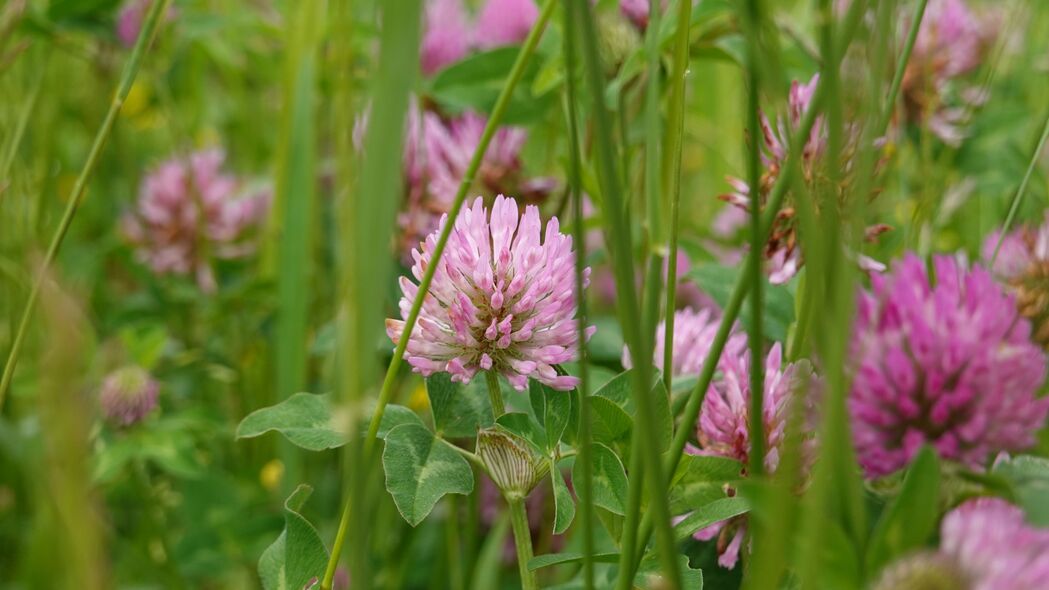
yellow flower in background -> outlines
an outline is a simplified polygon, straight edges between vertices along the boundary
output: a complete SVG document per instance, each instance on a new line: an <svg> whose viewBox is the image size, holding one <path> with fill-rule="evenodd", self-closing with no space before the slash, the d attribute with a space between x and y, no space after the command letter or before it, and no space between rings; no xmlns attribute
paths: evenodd
<svg viewBox="0 0 1049 590"><path fill-rule="evenodd" d="M149 106L151 93L148 87L148 83L141 80L135 81L129 91L121 110L122 116L129 119L135 119L144 113Z"/></svg>
<svg viewBox="0 0 1049 590"><path fill-rule="evenodd" d="M262 486L269 491L276 491L279 487L283 478L285 469L283 463L277 459L272 459L264 465L260 472L259 479Z"/></svg>
<svg viewBox="0 0 1049 590"><path fill-rule="evenodd" d="M409 408L416 412L420 412L429 409L429 401L424 381L420 380L412 391L412 392L407 404Z"/></svg>

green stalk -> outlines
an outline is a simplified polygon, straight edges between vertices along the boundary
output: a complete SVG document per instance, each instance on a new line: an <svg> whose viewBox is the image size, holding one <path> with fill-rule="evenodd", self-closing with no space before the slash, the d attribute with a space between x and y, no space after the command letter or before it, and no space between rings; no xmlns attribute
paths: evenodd
<svg viewBox="0 0 1049 590"><path fill-rule="evenodd" d="M87 158L68 198L66 207L29 294L0 382L0 412L2 412L4 400L11 383L28 328L39 294L41 285L57 254L85 193L119 113L135 80L143 56L154 38L161 16L167 10L170 0L161 0L153 3L145 19L131 54L126 64L106 115L95 137Z"/></svg>
<svg viewBox="0 0 1049 590"><path fill-rule="evenodd" d="M522 586L522 590L538 590L538 586L534 572L529 569L528 564L533 555L531 536L524 505L523 498L507 498L512 529L515 540L515 545Z"/></svg>
<svg viewBox="0 0 1049 590"><path fill-rule="evenodd" d="M610 222L609 243L615 275L621 322L628 347L637 363L632 387L638 416L634 438L639 437L644 460L648 486L651 491L650 508L658 525L657 543L669 586L679 589L681 577L676 558L676 544L671 527L661 455L655 436L655 415L651 400L652 368L651 339L644 339L637 297L631 248L630 230L626 217L607 109L603 99L605 91L603 68L597 46L597 35L591 7L585 0L574 0L572 15L580 28L586 77L594 112L598 178L604 200L604 217ZM624 576L633 578L630 572L620 571L620 585Z"/></svg>
<svg viewBox="0 0 1049 590"><path fill-rule="evenodd" d="M750 224L751 228L750 253L763 252L766 239L761 227L760 192L761 156L759 138L761 134L759 118L760 114L760 75L758 67L760 50L761 14L760 0L747 0L742 18L748 42L747 65L748 93L747 127L750 140L747 144L747 178L751 191ZM765 441L763 414L764 398L764 354L762 327L763 306L762 301L762 262L760 256L747 257L746 273L750 275L751 320L748 332L750 360L749 454L749 476L753 478L761 477L764 471ZM758 533L752 526L751 535L755 537Z"/></svg>
<svg viewBox="0 0 1049 590"><path fill-rule="evenodd" d="M576 38L574 22L570 14L570 7L567 1L563 3L564 35L563 47L566 73L565 84L565 107L569 139L569 162L568 179L573 209L573 239L575 243L575 251L578 342L579 372L580 383L577 389L579 404L578 447L578 460L582 468L582 479L574 482L578 491L583 552L583 578L585 590L594 589L593 491L592 487L593 467L590 460L591 446L591 435L588 362L586 332L587 322L587 305L585 296L583 271L586 264L586 245L584 231L581 161L581 157L576 106Z"/></svg>
<svg viewBox="0 0 1049 590"><path fill-rule="evenodd" d="M449 494L447 498L448 516L445 523L447 549L447 560L449 568L449 585L451 590L462 590L464 586L464 578L462 558L463 554L463 546L459 531L461 524L459 520L458 500L456 494Z"/></svg>
<svg viewBox="0 0 1049 590"><path fill-rule="evenodd" d="M928 0L918 0L902 53L898 62L890 88L885 106L876 128L882 135L890 122L896 106L896 101L901 87L907 64L912 53L926 8Z"/></svg>
<svg viewBox="0 0 1049 590"><path fill-rule="evenodd" d="M487 384L488 393L492 408L494 417L497 418L506 413L506 411L501 392L501 386L499 382L498 375L495 371L489 370L484 371Z"/></svg>
<svg viewBox="0 0 1049 590"><path fill-rule="evenodd" d="M680 207L681 161L683 146L684 122L685 83L688 70L692 1L678 1L678 26L675 36L667 132L664 150L663 181L664 194L670 201L670 230L667 249L667 289L666 294L663 375L666 390L669 395L672 391L673 377L672 372L673 360L674 314L676 307L677 269Z"/></svg>
<svg viewBox="0 0 1049 590"><path fill-rule="evenodd" d="M448 214L449 221L456 219L486 151L506 110L515 87L523 75L528 62L535 50L542 32L555 6L555 0L546 0L538 18L523 45L493 108L479 142ZM405 322L402 335L397 344L383 381L374 415L371 420L359 457L366 464L373 451L384 411L392 396L397 374L403 360L409 338L413 330L435 271L450 235L454 223L450 222L445 224L440 233L431 260L420 282L417 296L413 303ZM331 556L322 586L322 590L330 590L330 585L349 526L351 511L352 497L347 497L333 546ZM365 166L364 170L367 174L371 167ZM365 224L369 223L362 219L359 223ZM411 59L415 60L413 51Z"/></svg>
<svg viewBox="0 0 1049 590"><path fill-rule="evenodd" d="M1049 113L1047 113L1043 129L1036 146L1032 154L1024 176L1013 198L1005 221L994 249L990 265L993 268L1003 242L1011 227L1024 195L1029 181L1036 167L1049 135Z"/></svg>

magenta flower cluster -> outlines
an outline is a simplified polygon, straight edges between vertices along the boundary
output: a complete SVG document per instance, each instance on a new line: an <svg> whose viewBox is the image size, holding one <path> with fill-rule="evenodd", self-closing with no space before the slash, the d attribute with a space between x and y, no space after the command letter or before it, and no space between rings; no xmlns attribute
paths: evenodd
<svg viewBox="0 0 1049 590"><path fill-rule="evenodd" d="M949 556L968 582L970 590L1036 590L1045 588L1049 580L1049 529L1036 528L1026 523L1021 509L997 498L980 498L968 501L946 515L941 525L941 554Z"/></svg>
<svg viewBox="0 0 1049 590"><path fill-rule="evenodd" d="M158 274L191 275L205 292L215 291L217 284L211 264L212 259L228 259L246 256L255 250L248 234L266 215L270 200L268 192L245 192L238 178L223 171L224 153L219 150L207 150L172 159L159 165L148 174L141 184L136 208L122 219L122 231L135 247L137 258Z"/></svg>
<svg viewBox="0 0 1049 590"><path fill-rule="evenodd" d="M722 375L712 383L703 401L697 432L700 448L690 450L697 454L726 457L739 461L745 466L749 459L751 444L749 429L750 382L749 378L750 352L722 355ZM772 347L765 360L764 405L763 427L766 438L766 453L764 461L767 470L773 472L779 466L781 445L784 439L791 399L804 380L813 376L808 365L783 363L781 346L777 343ZM719 565L726 568L735 568L746 532L745 519L737 518L716 523L697 532L694 537L700 540L718 539Z"/></svg>
<svg viewBox="0 0 1049 590"><path fill-rule="evenodd" d="M872 290L860 294L851 355L857 362L849 403L859 462L871 478L889 474L908 464L922 445L931 445L941 456L976 468L982 467L991 454L1005 450L1019 450L1030 447L1049 410L1049 399L1035 397L1046 375L1046 361L1040 349L1031 342L1029 323L1019 315L1013 301L982 267L968 268L954 258L939 255L933 259L932 277L918 257L912 254L894 264L891 275L872 277Z"/></svg>
<svg viewBox="0 0 1049 590"><path fill-rule="evenodd" d="M1045 348L1049 348L1049 213L1040 225L1020 227L1002 237L1001 232L995 231L987 237L983 246L983 260L991 269L996 278L1006 285L1010 293L1014 295L1020 313L1031 322L1033 339Z"/></svg>
<svg viewBox="0 0 1049 590"><path fill-rule="evenodd" d="M480 369L501 373L515 389L524 390L530 377L556 389L569 390L579 382L575 377L559 375L554 365L574 360L578 344L578 327L574 318L576 307L574 256L571 237L561 234L557 217L549 219L543 235L538 209L529 205L522 216L515 199L496 196L489 215L480 197L460 212L435 271L432 284L425 297L417 323L409 340L405 357L415 371L427 376L442 371L450 373L454 381L468 383ZM437 244L438 232L433 232L413 254L412 274L419 282L429 266ZM399 282L404 296L400 302L401 316L406 319L418 292L418 284L403 276ZM386 326L389 337L396 342L404 330L404 321L389 319ZM438 227L450 222L445 214Z"/></svg>
<svg viewBox="0 0 1049 590"><path fill-rule="evenodd" d="M696 312L691 306L674 313L673 354L671 374L677 376L699 374L711 347L719 325L719 319L709 307ZM744 334L733 331L723 349L721 359L735 358L742 354L746 347L746 338ZM660 370L664 370L665 353L666 321L658 325L656 333L653 362ZM622 363L627 369L633 365L628 349L624 348Z"/></svg>
<svg viewBox="0 0 1049 590"><path fill-rule="evenodd" d="M461 0L428 0L425 9L425 29L420 50L421 67L424 74L431 75L464 58L473 48L486 49L519 43L524 40L538 17L538 9L533 0L488 0L480 11L473 26Z"/></svg>

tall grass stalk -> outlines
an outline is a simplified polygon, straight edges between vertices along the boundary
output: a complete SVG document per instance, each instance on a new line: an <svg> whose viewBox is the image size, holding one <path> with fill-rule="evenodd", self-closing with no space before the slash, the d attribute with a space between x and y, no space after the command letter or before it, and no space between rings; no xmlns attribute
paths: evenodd
<svg viewBox="0 0 1049 590"><path fill-rule="evenodd" d="M66 202L66 207L53 236L40 268L32 286L0 380L0 413L2 411L6 393L10 386L33 312L40 292L41 284L54 261L85 193L119 113L136 78L143 56L154 38L162 14L166 13L170 0L160 0L153 3L144 21L133 49L125 65L119 82L105 117L94 139L88 155Z"/></svg>
<svg viewBox="0 0 1049 590"><path fill-rule="evenodd" d="M569 142L568 181L572 199L573 237L575 248L575 285L578 309L577 314L579 370L580 383L577 388L579 413L578 434L578 463L581 467L581 479L573 482L578 492L580 512L580 530L583 552L582 566L584 589L590 590L594 587L593 486L593 466L591 462L591 427L589 389L589 375L586 333L587 323L587 305L584 293L584 270L586 263L586 245L584 229L581 151L577 112L578 94L576 78L578 74L577 61L577 38L574 21L571 17L569 0L562 1L564 32L563 50L565 65L565 95L564 106Z"/></svg>
<svg viewBox="0 0 1049 590"><path fill-rule="evenodd" d="M1012 225L1027 188L1030 179L1039 161L1040 156L1049 137L1049 112L1047 112L1041 133L1032 154L1027 168L1021 182L1014 195L1006 218L997 240L990 264L993 268L1003 242Z"/></svg>
<svg viewBox="0 0 1049 590"><path fill-rule="evenodd" d="M377 376L374 347L382 328L384 291L374 285L387 284L393 262L389 257L374 255L375 248L389 244L403 189L401 165L409 98L418 72L418 48L420 33L420 0L406 0L395 5L382 6L379 57L370 92L370 108L358 184L352 176L352 141L351 80L344 78L339 81L339 119L338 206L339 235L349 239L337 248L339 259L340 311L338 315L337 390L349 413L345 424L351 441L346 447L343 486L345 504L321 587L329 590L348 534L352 535L351 573L355 586L370 587L373 581L369 573L369 552L373 513L369 512L373 464L358 430ZM342 0L333 7L337 30L352 32L352 1ZM338 39L338 61L348 68L352 62L352 40Z"/></svg>
<svg viewBox="0 0 1049 590"><path fill-rule="evenodd" d="M638 449L645 465L641 473L634 472L630 474L635 480L643 476L651 493L649 509L658 523L657 545L669 588L681 588L681 578L676 559L676 546L671 527L661 455L655 435L655 415L652 398L652 366L651 339L645 339L635 285L634 265L632 258L631 238L611 131L610 117L604 102L605 88L603 66L599 55L596 27L590 5L583 0L573 0L572 16L580 34L585 78L593 105L594 126L598 179L602 194L602 216L609 229L609 246L615 278L619 314L627 345L635 362L632 391L637 409L637 417L633 439L641 444ZM619 588L632 583L632 571L620 569ZM636 518L640 506L640 502L628 507L627 523Z"/></svg>
<svg viewBox="0 0 1049 590"><path fill-rule="evenodd" d="M275 239L279 265L277 280L278 301L276 335L276 396L278 401L304 389L307 384L307 336L310 295L311 249L315 214L316 176L315 150L316 138L315 108L317 80L317 55L322 41L321 4L317 2L302 2L295 7L295 13L288 23L288 41L290 48L285 62L284 83L284 114L280 136L277 172L277 204L282 210L273 211L280 223L270 237ZM290 494L300 479L300 454L294 446L282 441L279 449L286 471L284 491Z"/></svg>
<svg viewBox="0 0 1049 590"><path fill-rule="evenodd" d="M674 39L672 72L670 78L670 96L667 129L663 152L663 184L664 200L669 201L670 216L668 241L666 250L667 264L663 373L664 384L668 393L673 391L673 344L676 303L679 225L681 190L681 162L683 147L686 84L689 68L689 51L692 2L678 1L677 26Z"/></svg>
<svg viewBox="0 0 1049 590"><path fill-rule="evenodd" d="M349 392L359 394L372 387L364 371L371 371L370 364L364 360L380 324L370 325L371 318L382 317L380 293L370 286L382 283L386 273L375 267L389 264L378 261L372 250L376 245L389 242L377 240L375 234L388 231L393 224L393 217L400 199L397 193L401 183L399 167L404 115L411 79L391 64L381 63L365 145L361 182L354 199L359 206L350 209L346 215L352 218L356 241L347 272L349 292L345 307L347 332L355 335L353 344L348 347L346 361L357 363L361 370L350 375L347 370ZM557 0L546 0L520 51L490 114L484 130L448 214L449 222L442 227L429 264L420 281L417 296L413 303L383 381L376 406L364 439L353 444L361 444L357 457L365 466L370 461L385 408L389 403L409 339L456 219L490 142L495 133L555 6ZM398 46L394 33L404 36L409 32L388 23L405 19L390 19L383 31L381 55L393 60L400 53L402 61L411 59L406 71L417 72L418 21L414 26L414 36L409 45ZM333 546L331 557L322 588L328 590L349 527L353 495L348 495ZM386 207L386 225L367 214L379 207ZM399 12L418 15L418 0L413 0L413 7L398 6ZM385 101L386 94L401 96L401 89L404 99L392 105ZM354 477L354 487L365 484ZM365 295L375 300L364 305ZM392 111L390 106L401 106L399 111ZM384 128L380 121L390 119ZM355 456L353 449L348 449L349 456ZM379 186L383 191L369 190Z"/></svg>

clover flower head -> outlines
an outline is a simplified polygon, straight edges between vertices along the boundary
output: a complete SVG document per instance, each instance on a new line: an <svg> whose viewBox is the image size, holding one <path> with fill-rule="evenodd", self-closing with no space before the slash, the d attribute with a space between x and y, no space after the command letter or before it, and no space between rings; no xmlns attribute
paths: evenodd
<svg viewBox="0 0 1049 590"><path fill-rule="evenodd" d="M1039 227L1023 226L1003 236L999 231L988 236L983 245L983 259L997 279L1015 296L1017 306L1022 316L1031 321L1033 337L1044 349L1049 349L1049 213Z"/></svg>
<svg viewBox="0 0 1049 590"><path fill-rule="evenodd" d="M488 0L478 15L475 31L475 39L478 46L485 49L521 43L527 36L539 15L537 6L533 0Z"/></svg>
<svg viewBox="0 0 1049 590"><path fill-rule="evenodd" d="M201 289L207 292L215 291L217 285L211 265L212 259L230 259L244 257L254 251L254 245L248 238L249 231L259 224L267 213L270 200L269 192L259 191L250 193L243 190L239 179L222 171L225 154L219 150L205 150L164 162L150 172L141 184L136 208L122 219L123 233L135 247L137 257L157 274L193 275Z"/></svg>
<svg viewBox="0 0 1049 590"><path fill-rule="evenodd" d="M1046 365L1042 351L1031 342L1029 322L1020 316L1011 297L996 284L987 271L979 267L968 269L954 257L936 256L933 261L934 281L917 255L910 254L894 265L890 275L873 277L871 291L860 293L852 343L852 358L857 359L849 402L858 460L871 478L886 475L906 465L924 444L930 445L941 457L980 468L992 453L1030 447L1049 410L1049 399L1035 396L1045 377Z"/></svg>
<svg viewBox="0 0 1049 590"><path fill-rule="evenodd" d="M449 65L458 61L465 57L469 51L472 41L469 21L461 0L427 0L425 7L425 28L420 48L420 61L422 72L426 75L432 75Z"/></svg>
<svg viewBox="0 0 1049 590"><path fill-rule="evenodd" d="M575 359L578 345L574 257L571 237L561 234L556 216L548 221L543 238L538 208L529 205L521 215L516 200L499 195L494 199L490 217L480 197L459 213L422 305L418 321L410 337L405 358L416 372L427 375L442 371L450 373L454 381L468 383L480 369L500 372L517 390L523 390L531 377L555 389L570 390L579 382L575 377L559 375L554 366ZM412 276L421 281L436 249L439 231L433 232L413 254ZM418 284L403 276L400 283L404 296L400 302L401 316L406 319L418 292ZM386 332L393 341L399 340L404 328L404 321L388 319ZM438 227L452 222L444 215ZM583 271L588 283L589 269Z"/></svg>
<svg viewBox="0 0 1049 590"><path fill-rule="evenodd" d="M100 407L105 418L117 426L126 427L140 422L156 407L159 390L159 385L146 370L136 366L128 366L112 372L103 381L99 395Z"/></svg>
<svg viewBox="0 0 1049 590"><path fill-rule="evenodd" d="M673 354L673 364L671 372L672 376L693 375L699 374L711 347L719 326L719 319L708 307L695 312L690 306L674 313ZM728 340L721 355L722 359L738 357L746 348L746 338L744 334L733 331ZM654 364L661 370L665 370L664 366L666 325L664 320L657 328L653 359ZM633 364L628 349L624 348L622 363L629 369Z"/></svg>

